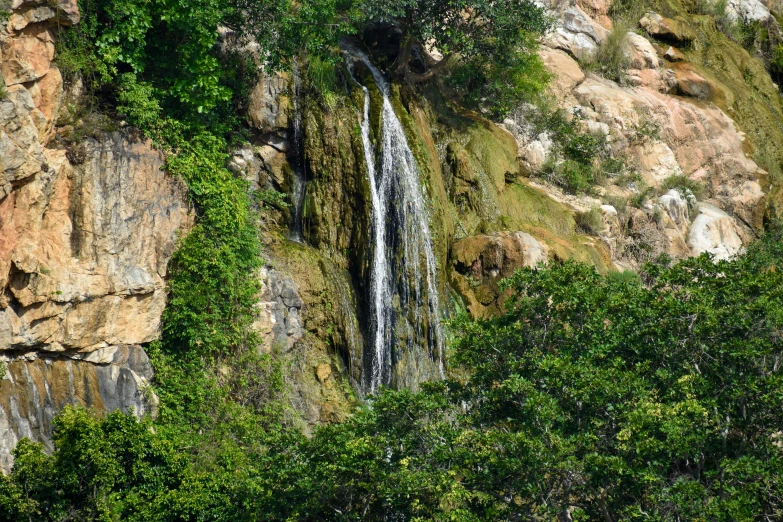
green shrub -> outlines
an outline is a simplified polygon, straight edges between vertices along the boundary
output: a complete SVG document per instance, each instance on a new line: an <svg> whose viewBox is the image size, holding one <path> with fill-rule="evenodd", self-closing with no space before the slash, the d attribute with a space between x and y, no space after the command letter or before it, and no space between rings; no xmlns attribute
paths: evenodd
<svg viewBox="0 0 783 522"><path fill-rule="evenodd" d="M640 122L633 125L633 132L628 141L633 145L644 145L661 139L660 130L661 132L660 125L648 115L641 113L639 117Z"/></svg>
<svg viewBox="0 0 783 522"><path fill-rule="evenodd" d="M622 85L626 84L626 72L630 64L629 60L625 53L625 48L627 40L627 34L631 27L630 23L616 22L610 32L608 37L601 45L597 54L593 57L587 58L583 58L581 62L584 68L595 72Z"/></svg>
<svg viewBox="0 0 783 522"><path fill-rule="evenodd" d="M569 117L563 109L552 109L544 102L521 109L516 116L532 126L532 135L548 134L553 144L553 154L542 168L541 176L572 194L587 192L595 185L603 182L606 176L599 162L608 155L608 145L604 134L590 132L584 128L584 115L578 111Z"/></svg>
<svg viewBox="0 0 783 522"><path fill-rule="evenodd" d="M603 213L599 207L594 207L585 212L580 212L575 214L575 219L578 231L591 235L599 236L603 230L604 224Z"/></svg>
<svg viewBox="0 0 783 522"><path fill-rule="evenodd" d="M170 299L163 316L164 346L174 350L195 350L201 353L228 354L237 349L255 345L257 340L249 327L255 316L254 306L259 289L256 273L261 264L259 239L254 216L249 206L248 186L245 181L232 175L225 167L228 158L226 142L206 131L186 137L175 137L174 152L167 160L166 168L171 173L184 179L188 185L199 213L198 223L181 243L170 264ZM177 126L173 125L168 140L176 135Z"/></svg>
<svg viewBox="0 0 783 522"><path fill-rule="evenodd" d="M706 191L705 185L701 182L692 179L684 175L673 175L664 179L664 180L661 186L661 192L664 193L674 189L678 191L684 196L691 194L700 200L703 199Z"/></svg>
<svg viewBox="0 0 783 522"><path fill-rule="evenodd" d="M637 184L635 193L629 201L630 205L636 208L642 208L644 204L651 196L654 192L653 188L648 186L642 182Z"/></svg>
<svg viewBox="0 0 783 522"><path fill-rule="evenodd" d="M573 194L578 194L587 192L592 188L593 174L593 167L573 160L566 159L561 161L549 160L542 168L542 177L548 181L560 187L567 192Z"/></svg>

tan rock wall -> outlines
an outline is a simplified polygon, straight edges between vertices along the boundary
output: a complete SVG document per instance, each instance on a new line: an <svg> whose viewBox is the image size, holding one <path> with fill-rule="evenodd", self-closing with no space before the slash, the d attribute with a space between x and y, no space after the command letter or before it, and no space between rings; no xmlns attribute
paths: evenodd
<svg viewBox="0 0 783 522"><path fill-rule="evenodd" d="M160 316L165 306L165 284L166 266L175 249L178 234L189 227L191 220L185 187L162 170L163 158L146 143L129 141L126 136L118 133L105 137L101 142L91 139L84 143L87 159L80 165L72 166L62 150L45 150L46 170L39 173L0 202L0 286L6 290L0 301L0 350L34 349L49 351L77 350L88 351L115 344L142 344L157 339Z"/></svg>
<svg viewBox="0 0 783 522"><path fill-rule="evenodd" d="M193 215L184 184L163 172L164 156L130 131L106 134L70 145L72 150L49 148L63 95L63 78L52 62L54 55L53 26L79 22L76 0L14 0L8 26L0 29L0 68L8 95L0 101L0 471L8 471L12 463L11 451L23 436L41 442L51 451L52 418L67 405L82 405L100 413L117 410L142 415L153 412L156 399L146 388L153 371L141 345L158 338L161 315L166 303L166 268L180 238L192 227Z"/></svg>

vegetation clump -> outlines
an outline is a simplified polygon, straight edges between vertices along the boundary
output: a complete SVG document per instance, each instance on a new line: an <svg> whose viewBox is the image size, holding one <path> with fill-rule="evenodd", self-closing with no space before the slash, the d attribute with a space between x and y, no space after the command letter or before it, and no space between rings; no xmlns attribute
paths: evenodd
<svg viewBox="0 0 783 522"><path fill-rule="evenodd" d="M779 225L736 260L718 262L706 255L671 265L663 258L647 266L640 277L627 273L600 276L593 268L573 262L519 271L504 284L511 297L502 316L477 322L460 317L452 325L456 334L452 361L460 378L426 385L421 392L383 390L345 423L320 427L310 440L295 432L249 421L241 408L225 402L203 458L174 429L115 413L100 421L80 410L67 410L57 418L56 453L47 457L38 444L20 442L12 475L0 478L0 509L5 520L51 520L69 516L83 520L457 520L461 521L571 518L575 520L737 520L774 519L783 514L783 460L779 433L783 420L783 347L779 336L783 328L783 229Z"/></svg>
<svg viewBox="0 0 783 522"><path fill-rule="evenodd" d="M400 25L403 51L391 71L414 83L441 75L462 88L464 101L500 117L544 80L532 46L545 21L531 3L467 0L456 2L386 1L288 3L247 0L81 0L83 24L61 34L60 63L67 74L83 76L97 96L168 152L167 170L187 182L197 214L196 226L182 241L169 269L170 301L163 318L163 339L147 347L157 373L155 389L162 402L159 418L139 421L118 411L100 419L83 410L68 408L56 418L53 455L25 439L16 446L13 473L0 477L0 519L14 521L85 520L189 521L194 520L606 520L772 520L783 516L783 457L779 432L783 421L783 270L783 228L777 226L736 260L717 262L707 255L672 265L664 258L646 266L641 277L626 273L604 276L574 261L521 270L504 284L508 299L502 316L476 322L460 316L451 325L456 338L450 361L458 378L424 385L421 392L383 390L344 423L321 427L308 439L287 422L281 366L274 357L258 352L258 340L251 328L259 285L255 275L262 262L256 215L245 182L226 169L229 148L243 138L240 108L258 64L228 50L218 27L261 43L258 61L282 67L300 53L309 56L308 83L315 89L335 87L337 38L379 21ZM558 157L547 176L570 192L583 192L602 179L606 138L584 131L579 117L556 112L531 120L537 134L550 134ZM599 208L580 216L581 230L599 233ZM259 191L258 205L282 205L279 196ZM669 188L698 189L682 179L673 179ZM444 56L433 63L430 41Z"/></svg>

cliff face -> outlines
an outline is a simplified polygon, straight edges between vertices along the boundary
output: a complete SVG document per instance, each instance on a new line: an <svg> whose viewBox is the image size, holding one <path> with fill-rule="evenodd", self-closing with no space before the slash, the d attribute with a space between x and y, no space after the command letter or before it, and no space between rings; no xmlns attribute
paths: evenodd
<svg viewBox="0 0 783 522"><path fill-rule="evenodd" d="M154 406L155 398L144 389L153 372L141 345L157 338L166 298L165 284L166 268L179 236L186 233L193 220L185 186L163 173L163 156L128 131L88 138L65 149L54 148L55 120L63 98L62 77L52 61L54 52L52 30L56 25L79 22L75 2L14 2L10 19L0 35L1 69L8 94L0 103L0 163L0 347L3 375L0 385L0 466L8 470L11 450L19 438L26 436L50 446L51 420L66 404L80 404L101 411L121 410L143 415Z"/></svg>
<svg viewBox="0 0 783 522"><path fill-rule="evenodd" d="M601 166L607 181L588 195L566 194L546 172L561 162L552 132L536 130L536 108L521 111L498 126L448 100L433 85L421 90L393 86L387 94L415 161L427 211L442 316L463 308L476 318L496 313L504 304L499 282L519 267L572 258L595 265L601 272L637 268L663 252L676 259L708 252L722 258L733 256L756 237L769 217L780 216L783 103L763 63L719 31L713 17L695 13L689 2L650 2L624 27L605 0L552 1L546 3L557 23L539 53L553 75L552 104L572 117L582 131L605 137L613 168ZM146 388L153 374L142 346L157 338L166 296L166 268L178 241L194 222L185 187L162 172L164 157L130 131L103 133L62 146L63 80L54 62L53 28L79 22L75 1L14 0L7 26L0 31L1 69L8 94L0 103L0 353L4 371L0 386L0 468L10 468L10 452L21 436L49 443L52 417L67 404L81 404L102 411L121 410L141 415L154 411L156 398ZM252 187L292 194L299 179L305 179L301 242L291 240L292 207L264 211L260 224L267 264L259 273L263 290L259 298L257 327L268 351L283 359L292 404L302 415L302 428L343 420L357 400L373 356L372 277L373 200L362 133L364 90L348 78L329 104L302 96L289 74L260 80L248 103L252 142L236 151L228 167L250 181ZM395 353L392 384L412 387L437 373L437 357L412 361L412 350ZM376 151L381 141L382 93L367 70L353 63L370 96L370 140ZM731 2L736 19L762 19L774 35L777 22L760 2ZM623 69L618 77L597 74L596 62L611 42L619 40ZM416 318L416 310L400 311L398 295L387 306Z"/></svg>
<svg viewBox="0 0 783 522"><path fill-rule="evenodd" d="M774 13L778 3L753 0L729 2L724 18L716 17L715 4L676 1L625 3L612 9L612 1L600 1L552 2L547 4L558 21L555 32L546 39L540 54L555 78L551 91L561 107L584 116L585 126L608 136L613 157L626 163L625 177L608 172L608 182L596 199L566 197L549 188L549 192L580 210L599 209L603 217L595 232L610 248L617 268L634 268L647 259L664 252L676 259L708 252L720 259L730 257L754 240L766 220L780 215L782 104L779 90L767 71L759 39L768 37L771 43L780 42L780 28ZM527 133L524 121L505 122L519 137L522 165L534 171L552 150L550 136ZM736 23L759 24L755 42L746 49L725 35ZM624 66L620 75L612 79L595 73L614 44ZM695 194L670 189L675 176L703 190ZM629 170L637 177L628 184Z"/></svg>
<svg viewBox="0 0 783 522"><path fill-rule="evenodd" d="M635 269L664 253L676 260L708 252L720 259L736 255L761 232L765 220L778 214L783 111L779 93L762 61L717 29L714 16L696 13L697 7L687 2L654 2L611 11L611 2L581 0L546 3L557 25L544 40L540 55L553 76L551 96L555 108L571 115L583 132L605 137L610 164L599 165L607 180L585 196L566 193L551 180L544 167L561 162L551 133L534 130L535 107L517 113L498 126L447 101L434 89L415 92L403 87L392 92L395 111L403 124L425 187L443 300L444 310L465 307L475 317L497 312L504 299L498 283L517 268L551 260L573 258L596 265L602 271ZM290 248L319 260L295 268L287 263L289 247L272 248L270 255L296 286L306 293L312 277L300 270L333 265L342 273L346 285L325 287L331 295L349 294L341 302L358 308L335 310L333 300L305 302L302 310L320 307L327 312L297 315L303 330L321 334L328 323L327 353L340 354L355 383L367 366L367 343L372 340L373 321L369 314L372 197L361 149L362 91L349 78L332 105L306 103L304 152L308 176L304 213L304 245ZM774 36L778 23L759 2L734 2L729 10L736 20L760 20ZM380 95L370 75L356 64L354 72L371 91L372 142L382 141L377 119L381 109ZM294 171L267 167L267 185L288 192L294 180ZM622 68L615 78L601 73L601 61L615 41ZM399 354L398 382L415 385L418 369ZM288 130L281 126L273 134L283 141L277 149L291 153ZM269 158L270 134L260 141L257 156ZM364 342L355 342L347 327L359 323ZM278 92L290 107L291 88ZM284 246L287 242L279 236L270 243ZM266 121L282 121L278 116L268 116Z"/></svg>

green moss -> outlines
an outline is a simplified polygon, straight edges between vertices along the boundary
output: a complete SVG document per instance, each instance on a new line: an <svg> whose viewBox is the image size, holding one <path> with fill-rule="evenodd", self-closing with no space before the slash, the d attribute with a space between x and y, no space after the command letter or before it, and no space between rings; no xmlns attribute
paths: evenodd
<svg viewBox="0 0 783 522"><path fill-rule="evenodd" d="M540 190L520 182L510 185L501 196L501 204L506 227L513 230L520 230L531 227L544 228L559 236L568 237L575 234L576 226L574 215L566 206L552 199Z"/></svg>

